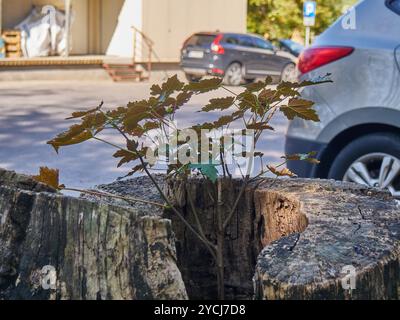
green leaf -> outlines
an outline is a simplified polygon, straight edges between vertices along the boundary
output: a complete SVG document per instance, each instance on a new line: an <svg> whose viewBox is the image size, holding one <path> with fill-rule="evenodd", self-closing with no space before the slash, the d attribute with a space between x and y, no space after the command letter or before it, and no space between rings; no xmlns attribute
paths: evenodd
<svg viewBox="0 0 400 320"><path fill-rule="evenodd" d="M197 93L203 93L219 89L221 86L223 80L220 78L214 78L210 79L205 79L198 82L194 82L189 84L184 87L185 91L191 91Z"/></svg>
<svg viewBox="0 0 400 320"><path fill-rule="evenodd" d="M225 98L221 98L211 99L208 104L204 107L203 106L202 111L209 112L209 111L218 110L224 110L230 108L233 104L235 100L235 97L227 97Z"/></svg>
<svg viewBox="0 0 400 320"><path fill-rule="evenodd" d="M213 164L190 164L189 167L191 169L196 169L198 170L205 176L214 183L217 181L218 177L218 171L216 168L217 165Z"/></svg>
<svg viewBox="0 0 400 320"><path fill-rule="evenodd" d="M314 104L312 101L296 98L292 98L291 100L290 98L288 105L286 106L281 107L280 109L289 120L293 120L296 117L298 117L305 120L311 120L315 122L319 122L320 120L315 110L311 108Z"/></svg>

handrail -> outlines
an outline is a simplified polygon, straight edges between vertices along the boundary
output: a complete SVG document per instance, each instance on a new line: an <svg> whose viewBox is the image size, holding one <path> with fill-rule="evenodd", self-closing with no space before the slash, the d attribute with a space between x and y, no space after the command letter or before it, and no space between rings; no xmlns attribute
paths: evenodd
<svg viewBox="0 0 400 320"><path fill-rule="evenodd" d="M136 63L137 40L137 33L141 36L148 48L148 54L147 69L149 76L149 78L152 70L152 57L154 56L157 61L161 63L161 60L156 52L155 53L154 46L154 41L151 39L145 34L140 30L134 26L131 26L134 32L133 33L133 57L132 61L134 66ZM164 69L165 76L168 78L168 74Z"/></svg>

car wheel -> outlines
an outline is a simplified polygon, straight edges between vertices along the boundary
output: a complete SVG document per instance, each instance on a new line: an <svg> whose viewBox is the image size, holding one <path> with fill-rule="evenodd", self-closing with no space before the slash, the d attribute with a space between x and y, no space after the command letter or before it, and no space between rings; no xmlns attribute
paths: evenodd
<svg viewBox="0 0 400 320"><path fill-rule="evenodd" d="M289 64L287 64L282 71L281 76L281 81L290 82L296 82L298 81L297 76L297 72L295 64L291 63Z"/></svg>
<svg viewBox="0 0 400 320"><path fill-rule="evenodd" d="M400 136L390 133L378 133L361 137L347 145L337 156L334 161L328 174L328 178L359 183L366 186L387 189L398 199L400 199Z"/></svg>
<svg viewBox="0 0 400 320"><path fill-rule="evenodd" d="M236 86L240 85L243 81L243 73L241 64L237 63L232 63L227 69L225 73L224 82L225 84L229 85Z"/></svg>
<svg viewBox="0 0 400 320"><path fill-rule="evenodd" d="M197 76L189 74L185 74L187 81L192 82L199 82L202 78L201 76Z"/></svg>

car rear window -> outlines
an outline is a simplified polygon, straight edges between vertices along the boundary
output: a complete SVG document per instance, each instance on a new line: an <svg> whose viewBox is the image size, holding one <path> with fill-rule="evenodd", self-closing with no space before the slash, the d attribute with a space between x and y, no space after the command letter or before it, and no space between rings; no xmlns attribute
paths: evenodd
<svg viewBox="0 0 400 320"><path fill-rule="evenodd" d="M227 44L237 45L239 44L239 40L237 36L233 35L227 35L223 38L223 42Z"/></svg>
<svg viewBox="0 0 400 320"><path fill-rule="evenodd" d="M400 0L387 0L387 2L386 3L389 8L399 14L400 14Z"/></svg>
<svg viewBox="0 0 400 320"><path fill-rule="evenodd" d="M215 35L201 34L195 34L186 42L186 46L204 46L211 45L211 43L215 40L216 36Z"/></svg>

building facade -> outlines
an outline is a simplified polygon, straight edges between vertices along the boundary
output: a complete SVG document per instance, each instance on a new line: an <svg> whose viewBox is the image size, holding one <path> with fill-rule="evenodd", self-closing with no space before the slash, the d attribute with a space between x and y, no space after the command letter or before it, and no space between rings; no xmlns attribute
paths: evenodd
<svg viewBox="0 0 400 320"><path fill-rule="evenodd" d="M154 51L162 62L178 62L180 49L186 38L195 32L204 31L217 31L246 32L247 0L68 0L0 0L0 23L2 30L11 29L26 17L31 11L33 6L53 5L58 9L69 12L71 16L71 25L69 29L70 38L71 55L103 55L119 57L133 57L134 46L136 49L135 54L137 61L145 61L148 56L147 47L143 41L143 34L154 42ZM66 10L66 3L70 3L70 10ZM136 41L134 41L134 31L133 26L136 30Z"/></svg>

